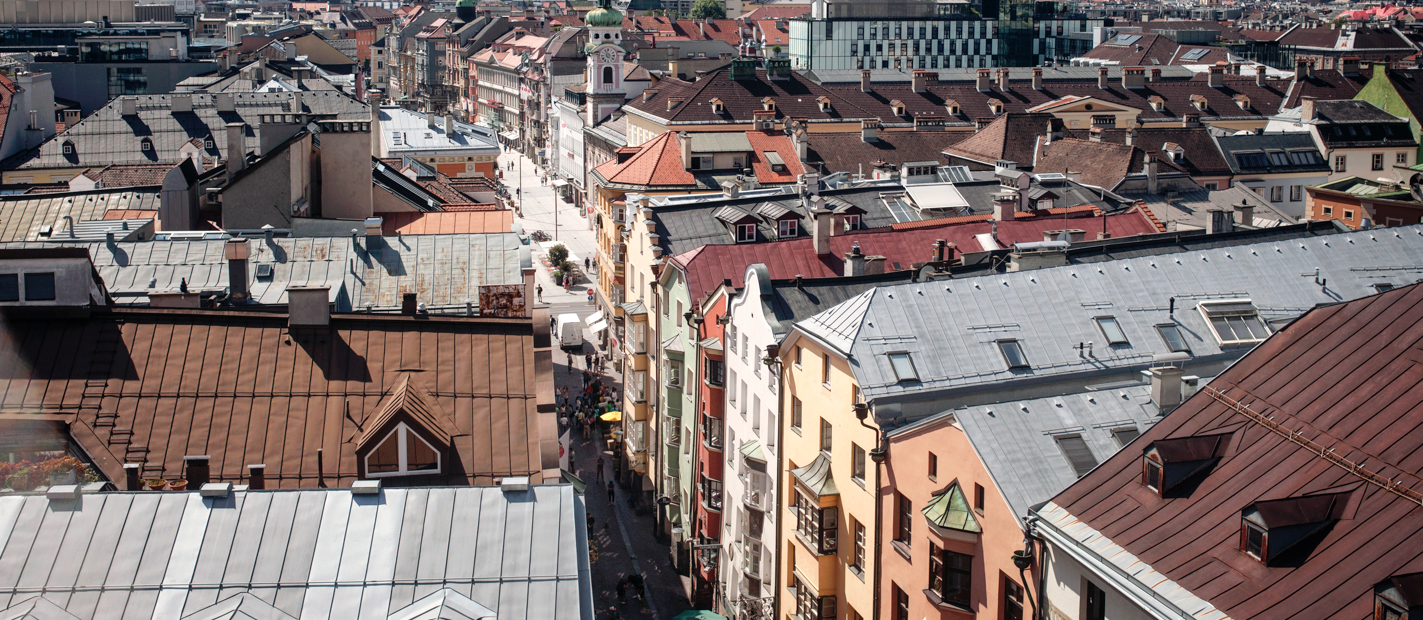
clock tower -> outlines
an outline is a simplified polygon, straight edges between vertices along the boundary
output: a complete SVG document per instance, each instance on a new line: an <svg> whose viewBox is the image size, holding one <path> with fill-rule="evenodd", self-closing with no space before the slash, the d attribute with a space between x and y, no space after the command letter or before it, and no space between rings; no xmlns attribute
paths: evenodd
<svg viewBox="0 0 1423 620"><path fill-rule="evenodd" d="M599 7L588 13L584 20L590 36L587 48L587 80L586 84L588 125L594 125L608 117L624 103L626 92L623 83L623 60L625 52L622 45L623 14L611 7L611 0L599 0Z"/></svg>

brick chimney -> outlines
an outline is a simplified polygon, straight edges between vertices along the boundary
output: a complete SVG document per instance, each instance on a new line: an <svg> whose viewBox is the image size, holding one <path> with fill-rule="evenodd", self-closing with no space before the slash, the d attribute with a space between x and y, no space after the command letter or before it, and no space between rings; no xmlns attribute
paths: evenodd
<svg viewBox="0 0 1423 620"><path fill-rule="evenodd" d="M680 148L680 152L682 163L684 170L690 170L692 154L691 145L690 134L684 131L676 135Z"/></svg>
<svg viewBox="0 0 1423 620"><path fill-rule="evenodd" d="M1122 69L1122 86L1127 89L1140 89L1145 87L1145 67L1127 67Z"/></svg>
<svg viewBox="0 0 1423 620"><path fill-rule="evenodd" d="M1033 68L1032 73L1032 86L1033 90L1040 91L1043 89L1043 72L1042 68Z"/></svg>
<svg viewBox="0 0 1423 620"><path fill-rule="evenodd" d="M923 93L927 92L927 77L928 71L924 70L915 70L912 72L911 85L913 92L918 93Z"/></svg>
<svg viewBox="0 0 1423 620"><path fill-rule="evenodd" d="M1295 63L1295 80L1300 81L1312 75L1312 60L1306 59L1297 59Z"/></svg>
<svg viewBox="0 0 1423 620"><path fill-rule="evenodd" d="M1301 110L1301 121L1313 121L1317 119L1316 100L1315 96L1300 96Z"/></svg>
<svg viewBox="0 0 1423 620"><path fill-rule="evenodd" d="M1255 83L1257 87L1264 87L1267 73L1265 67L1262 65L1258 65L1254 68L1256 69L1255 78Z"/></svg>
<svg viewBox="0 0 1423 620"><path fill-rule="evenodd" d="M1162 70L1159 68L1152 68L1150 72L1150 82L1158 82L1162 81Z"/></svg>
<svg viewBox="0 0 1423 620"><path fill-rule="evenodd" d="M1358 76L1360 69L1360 59L1356 56L1345 56L1340 59L1340 71L1343 76Z"/></svg>
<svg viewBox="0 0 1423 620"><path fill-rule="evenodd" d="M862 141L867 142L873 142L877 140L877 132L880 122L876 119L868 119L866 120L862 120Z"/></svg>
<svg viewBox="0 0 1423 620"><path fill-rule="evenodd" d="M1009 221L1015 219L1018 200L1018 195L1014 192L999 192L993 194L993 219L996 221Z"/></svg>
<svg viewBox="0 0 1423 620"><path fill-rule="evenodd" d="M872 92L871 83L871 71L866 69L867 70L861 70L860 89L864 93Z"/></svg>
<svg viewBox="0 0 1423 620"><path fill-rule="evenodd" d="M1000 68L998 72L998 87L1000 91L1005 92L1010 91L1010 71L1006 68Z"/></svg>
<svg viewBox="0 0 1423 620"><path fill-rule="evenodd" d="M1199 114L1190 113L1183 115L1182 127L1188 128L1200 126L1200 118Z"/></svg>

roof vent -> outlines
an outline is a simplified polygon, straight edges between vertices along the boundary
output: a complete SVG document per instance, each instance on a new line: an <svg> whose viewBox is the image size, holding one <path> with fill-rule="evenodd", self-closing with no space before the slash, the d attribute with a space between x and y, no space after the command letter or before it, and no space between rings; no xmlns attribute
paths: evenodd
<svg viewBox="0 0 1423 620"><path fill-rule="evenodd" d="M500 489L505 492L519 492L529 490L530 484L530 479L526 476L520 476L516 477L505 477L500 480Z"/></svg>
<svg viewBox="0 0 1423 620"><path fill-rule="evenodd" d="M202 485L199 491L201 497L210 498L226 498L231 494L233 487L232 482L218 482L214 483L206 483Z"/></svg>
<svg viewBox="0 0 1423 620"><path fill-rule="evenodd" d="M79 499L81 492L79 485L56 485L48 488L45 494L47 499L51 501L62 501L75 500Z"/></svg>
<svg viewBox="0 0 1423 620"><path fill-rule="evenodd" d="M380 480L360 480L352 483L350 492L354 495L366 495L379 494L382 487Z"/></svg>

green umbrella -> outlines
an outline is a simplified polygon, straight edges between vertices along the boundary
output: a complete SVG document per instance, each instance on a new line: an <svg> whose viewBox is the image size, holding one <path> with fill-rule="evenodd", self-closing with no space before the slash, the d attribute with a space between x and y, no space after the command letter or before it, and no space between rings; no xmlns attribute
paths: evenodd
<svg viewBox="0 0 1423 620"><path fill-rule="evenodd" d="M688 610L674 617L673 620L728 620L726 617L708 610Z"/></svg>

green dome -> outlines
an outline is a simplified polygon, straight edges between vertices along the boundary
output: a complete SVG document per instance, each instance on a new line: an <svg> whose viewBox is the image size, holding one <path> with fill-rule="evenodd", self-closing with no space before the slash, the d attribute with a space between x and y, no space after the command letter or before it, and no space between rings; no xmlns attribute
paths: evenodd
<svg viewBox="0 0 1423 620"><path fill-rule="evenodd" d="M623 14L615 9L607 8L598 8L588 13L585 19L585 24L589 27L621 27L624 21Z"/></svg>

